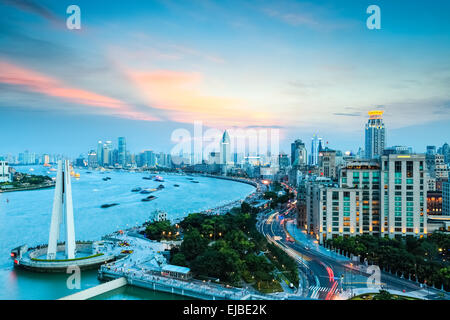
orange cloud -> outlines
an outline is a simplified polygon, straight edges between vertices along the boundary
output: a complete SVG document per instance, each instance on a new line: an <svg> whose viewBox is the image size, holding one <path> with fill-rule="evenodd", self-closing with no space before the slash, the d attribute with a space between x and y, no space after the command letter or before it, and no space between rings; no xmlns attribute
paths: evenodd
<svg viewBox="0 0 450 320"><path fill-rule="evenodd" d="M162 70L148 72L142 71L127 71L130 78L151 106L155 108L166 110L171 120L179 122L192 122L196 120L204 121L206 124L217 126L245 126L250 124L255 125L267 125L270 120L270 116L266 113L260 112L253 112L245 107L245 101L233 98L213 96L204 93L200 90L203 80L202 75L198 73L193 73Z"/></svg>
<svg viewBox="0 0 450 320"><path fill-rule="evenodd" d="M157 119L149 115L133 111L127 104L122 101L89 91L81 89L69 87L59 80L13 64L4 61L0 61L0 70L2 70L0 77L0 83L4 83L8 84L21 86L30 91L40 93L49 96L63 99L74 103L96 107L112 109L114 114L128 118L153 121Z"/></svg>

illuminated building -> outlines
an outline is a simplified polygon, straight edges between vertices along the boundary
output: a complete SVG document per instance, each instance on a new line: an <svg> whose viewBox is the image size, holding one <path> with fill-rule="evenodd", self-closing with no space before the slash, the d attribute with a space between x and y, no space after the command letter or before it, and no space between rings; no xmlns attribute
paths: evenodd
<svg viewBox="0 0 450 320"><path fill-rule="evenodd" d="M428 191L427 194L427 214L430 215L442 215L442 192L438 191Z"/></svg>
<svg viewBox="0 0 450 320"><path fill-rule="evenodd" d="M381 158L381 186L382 190L381 203L382 212L381 218L384 228L382 234L390 237L414 235L419 236L427 234L427 228L426 224L427 210L426 193L427 194L426 168L425 155L415 154L403 155L392 154Z"/></svg>
<svg viewBox="0 0 450 320"><path fill-rule="evenodd" d="M358 234L367 234L392 237L412 236L423 236L427 234L427 208L426 197L427 187L425 176L425 156L416 154L391 154L382 157L378 160L370 160L349 162L339 172L339 184L333 184L330 179L322 177L306 182L306 223L308 232L315 234L321 243L328 239L340 236L352 236Z"/></svg>
<svg viewBox="0 0 450 320"><path fill-rule="evenodd" d="M310 165L317 165L318 163L319 150L320 150L322 138L320 138L316 135L314 135L311 142L311 148L310 161Z"/></svg>
<svg viewBox="0 0 450 320"><path fill-rule="evenodd" d="M442 187L442 214L446 216L450 216L450 182L443 182Z"/></svg>
<svg viewBox="0 0 450 320"><path fill-rule="evenodd" d="M368 122L365 127L365 158L370 159L378 158L382 155L385 145L385 127L382 118L384 111L374 110L376 111L369 111L369 118Z"/></svg>

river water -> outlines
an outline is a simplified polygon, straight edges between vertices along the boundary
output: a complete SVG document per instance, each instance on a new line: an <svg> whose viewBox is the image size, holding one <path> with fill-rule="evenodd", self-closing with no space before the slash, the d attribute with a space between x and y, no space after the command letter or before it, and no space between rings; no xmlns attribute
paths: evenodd
<svg viewBox="0 0 450 320"><path fill-rule="evenodd" d="M101 173L97 171L77 170L82 176L78 179L72 178L72 190L73 196L76 240L96 240L111 232L141 224L146 221L155 209L167 211L169 219L181 218L192 212L196 212L220 206L229 202L242 199L255 190L252 186L243 183L204 177L194 177L200 183L192 183L186 176L172 175L163 175L164 183L141 179L149 173L109 172ZM56 299L77 292L67 288L66 282L69 275L63 274L41 274L15 269L9 255L11 249L23 244L31 246L47 243L49 230L54 189L33 190L0 194L0 299ZM110 299L182 299L182 297L169 294L151 292L134 288L117 291L99 298ZM166 187L152 194L159 198L149 202L141 202L148 195L131 192L134 187L155 188L161 184ZM81 272L81 290L97 285L96 270ZM54 172L49 173L48 169L41 166L16 166L17 171L55 176ZM99 207L107 203L118 203L119 205L105 209ZM104 182L103 177L109 177L112 179ZM173 185L178 183L179 187Z"/></svg>

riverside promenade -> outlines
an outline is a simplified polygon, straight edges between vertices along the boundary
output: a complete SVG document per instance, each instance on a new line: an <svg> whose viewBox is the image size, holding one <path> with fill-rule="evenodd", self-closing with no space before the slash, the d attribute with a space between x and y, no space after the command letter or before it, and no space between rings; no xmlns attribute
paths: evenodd
<svg viewBox="0 0 450 320"><path fill-rule="evenodd" d="M120 242L129 244L127 249L133 252L119 260L102 265L97 273L100 280L111 280L125 278L127 284L151 290L177 294L197 299L212 300L245 300L282 299L284 298L270 295L259 295L242 288L238 288L200 280L192 279L182 280L166 276L162 276L160 272L154 272L167 263L161 252L171 245L156 242L151 240L135 236L133 232L126 232L128 233L112 235ZM106 287L104 292L96 291L100 294L115 289Z"/></svg>

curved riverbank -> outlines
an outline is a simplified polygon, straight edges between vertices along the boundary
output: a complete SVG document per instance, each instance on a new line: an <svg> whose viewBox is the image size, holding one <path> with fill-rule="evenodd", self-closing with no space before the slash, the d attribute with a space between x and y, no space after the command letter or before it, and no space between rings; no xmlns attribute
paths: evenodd
<svg viewBox="0 0 450 320"><path fill-rule="evenodd" d="M81 175L80 179L72 179L76 239L100 240L103 235L140 225L149 219L150 214L157 209L166 211L170 219L182 218L190 213L199 212L231 203L242 199L256 191L251 185L220 179L208 179L208 177L198 177L199 184L192 183L183 175L162 175L165 179L165 189L157 191L158 199L150 202L141 202L142 195L130 191L136 187L156 188L161 182L143 180L142 176L148 176L148 172L107 172L112 179L108 181L101 180L105 175L95 171L90 174L80 171ZM50 189L28 191L0 195L0 240L3 244L0 248L0 299L57 299L75 292L66 288L67 274L37 274L13 268L13 262L10 258L10 250L25 243L32 246L48 242L48 236L54 191ZM96 271L82 271L81 290L98 284ZM118 203L120 205L105 209L99 207L105 203ZM34 172L46 173L45 168L36 168ZM173 187L174 183L181 187ZM30 170L23 166L24 171Z"/></svg>
<svg viewBox="0 0 450 320"><path fill-rule="evenodd" d="M0 193L4 193L20 191L29 191L36 190L53 188L55 187L55 183L51 184L42 185L34 186L30 186L17 188L5 189L0 189Z"/></svg>

